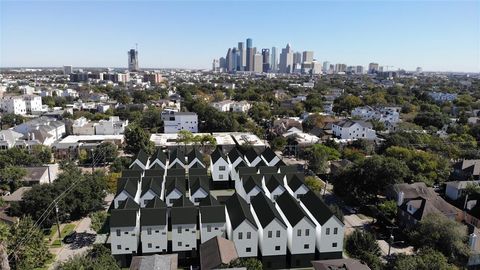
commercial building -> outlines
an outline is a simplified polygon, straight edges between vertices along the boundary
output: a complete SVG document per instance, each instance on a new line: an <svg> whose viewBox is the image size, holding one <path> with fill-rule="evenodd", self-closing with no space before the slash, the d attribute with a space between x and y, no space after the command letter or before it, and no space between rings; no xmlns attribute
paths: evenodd
<svg viewBox="0 0 480 270"><path fill-rule="evenodd" d="M70 65L66 65L68 66L63 66L63 73L64 75L68 75L72 73L73 73L73 67Z"/></svg>
<svg viewBox="0 0 480 270"><path fill-rule="evenodd" d="M279 73L292 73L293 69L293 53L291 49L290 44L288 44L287 43L286 48L282 49L282 53L280 55Z"/></svg>
<svg viewBox="0 0 480 270"><path fill-rule="evenodd" d="M262 55L258 53L254 55L254 65L253 72L257 73L261 73L262 72L263 64Z"/></svg>
<svg viewBox="0 0 480 270"><path fill-rule="evenodd" d="M368 69L368 73L371 74L375 73L379 71L379 64L377 63L369 63Z"/></svg>
<svg viewBox="0 0 480 270"><path fill-rule="evenodd" d="M271 67L270 66L270 49L266 48L262 49L263 69L264 74L265 73L270 72Z"/></svg>
<svg viewBox="0 0 480 270"><path fill-rule="evenodd" d="M313 51L304 51L303 54L303 62L311 62L313 61L314 53Z"/></svg>
<svg viewBox="0 0 480 270"><path fill-rule="evenodd" d="M127 52L128 54L128 70L131 72L135 72L139 71L138 52L136 49L131 49Z"/></svg>
<svg viewBox="0 0 480 270"><path fill-rule="evenodd" d="M278 51L277 47L272 47L271 52L271 72L275 72L274 73L278 71Z"/></svg>

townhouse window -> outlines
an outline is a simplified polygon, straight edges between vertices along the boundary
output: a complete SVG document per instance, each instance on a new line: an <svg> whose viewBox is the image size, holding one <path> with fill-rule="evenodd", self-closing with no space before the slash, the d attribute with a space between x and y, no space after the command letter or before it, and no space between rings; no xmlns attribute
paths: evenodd
<svg viewBox="0 0 480 270"><path fill-rule="evenodd" d="M301 236L301 230L299 228L297 231L297 236Z"/></svg>
<svg viewBox="0 0 480 270"><path fill-rule="evenodd" d="M158 249L161 247L157 246L154 248Z"/></svg>
<svg viewBox="0 0 480 270"><path fill-rule="evenodd" d="M182 242L178 242L178 246L182 246Z"/></svg>
<svg viewBox="0 0 480 270"><path fill-rule="evenodd" d="M184 230L187 232L190 230L187 228Z"/></svg>
<svg viewBox="0 0 480 270"><path fill-rule="evenodd" d="M279 246L275 246L275 250L278 251L282 248Z"/></svg>
<svg viewBox="0 0 480 270"><path fill-rule="evenodd" d="M226 166L219 166L219 171L225 171L226 170Z"/></svg>
<svg viewBox="0 0 480 270"><path fill-rule="evenodd" d="M166 235L166 232L162 232L162 235Z"/></svg>
<svg viewBox="0 0 480 270"><path fill-rule="evenodd" d="M243 233L241 232L238 233L238 238L239 240L243 239Z"/></svg>
<svg viewBox="0 0 480 270"><path fill-rule="evenodd" d="M148 248L152 248L152 244L150 243L148 243Z"/></svg>
<svg viewBox="0 0 480 270"><path fill-rule="evenodd" d="M273 233L271 232L273 231L268 231L268 238L272 238Z"/></svg>
<svg viewBox="0 0 480 270"><path fill-rule="evenodd" d="M335 235L338 234L338 228L334 228L333 234Z"/></svg>
<svg viewBox="0 0 480 270"><path fill-rule="evenodd" d="M151 228L148 228L147 231L147 235L151 235L152 233L152 232Z"/></svg>
<svg viewBox="0 0 480 270"><path fill-rule="evenodd" d="M211 226L209 225L207 225L207 232L211 232Z"/></svg>
<svg viewBox="0 0 480 270"><path fill-rule="evenodd" d="M185 247L189 247L189 244L186 244Z"/></svg>
<svg viewBox="0 0 480 270"><path fill-rule="evenodd" d="M224 179L224 178L223 174L219 174L219 179Z"/></svg>
<svg viewBox="0 0 480 270"><path fill-rule="evenodd" d="M116 231L116 235L119 236L121 235L121 232L118 228Z"/></svg>
<svg viewBox="0 0 480 270"><path fill-rule="evenodd" d="M159 233L159 230L155 230L155 233Z"/></svg>
<svg viewBox="0 0 480 270"><path fill-rule="evenodd" d="M309 244L304 244L304 249L308 249L309 248Z"/></svg>
<svg viewBox="0 0 480 270"><path fill-rule="evenodd" d="M246 250L246 252L251 252L251 248L249 247L247 247Z"/></svg>
<svg viewBox="0 0 480 270"><path fill-rule="evenodd" d="M121 247L121 245L117 245L117 249L119 250L123 249Z"/></svg>
<svg viewBox="0 0 480 270"><path fill-rule="evenodd" d="M309 236L309 229L306 229L305 232L305 236Z"/></svg>
<svg viewBox="0 0 480 270"><path fill-rule="evenodd" d="M330 228L326 228L326 235L329 235L330 233Z"/></svg>
<svg viewBox="0 0 480 270"><path fill-rule="evenodd" d="M332 247L337 247L337 242L333 242L335 243L332 243Z"/></svg>
<svg viewBox="0 0 480 270"><path fill-rule="evenodd" d="M251 239L251 232L247 232L247 238L246 236L247 239Z"/></svg>
<svg viewBox="0 0 480 270"><path fill-rule="evenodd" d="M127 235L128 233L128 231L126 231L123 233Z"/></svg>
<svg viewBox="0 0 480 270"><path fill-rule="evenodd" d="M177 230L178 233L181 233L182 231L182 227L178 227Z"/></svg>
<svg viewBox="0 0 480 270"><path fill-rule="evenodd" d="M130 250L128 249L130 248L125 248L126 251Z"/></svg>
<svg viewBox="0 0 480 270"><path fill-rule="evenodd" d="M278 231L277 229L276 233L276 237L279 238L281 234L279 229Z"/></svg>

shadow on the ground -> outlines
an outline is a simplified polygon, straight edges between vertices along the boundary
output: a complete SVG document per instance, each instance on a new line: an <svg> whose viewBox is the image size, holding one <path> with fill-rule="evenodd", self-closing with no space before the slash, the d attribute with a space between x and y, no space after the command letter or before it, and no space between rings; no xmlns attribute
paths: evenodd
<svg viewBox="0 0 480 270"><path fill-rule="evenodd" d="M92 245L95 242L96 236L97 235L89 233L83 232L85 233L77 233L74 241L70 245L71 249L79 249L88 246Z"/></svg>

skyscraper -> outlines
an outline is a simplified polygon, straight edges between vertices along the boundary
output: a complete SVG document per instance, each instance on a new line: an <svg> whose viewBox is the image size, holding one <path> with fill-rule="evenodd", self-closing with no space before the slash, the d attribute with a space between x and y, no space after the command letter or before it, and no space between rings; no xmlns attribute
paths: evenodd
<svg viewBox="0 0 480 270"><path fill-rule="evenodd" d="M314 53L313 51L304 51L303 54L303 62L311 62L313 61L313 57Z"/></svg>
<svg viewBox="0 0 480 270"><path fill-rule="evenodd" d="M293 64L301 64L302 62L302 54L299 52L294 52L293 57Z"/></svg>
<svg viewBox="0 0 480 270"><path fill-rule="evenodd" d="M238 64L238 66L237 70L242 71L246 70L245 69L246 61L246 51L244 42L238 42L239 60L237 64Z"/></svg>
<svg viewBox="0 0 480 270"><path fill-rule="evenodd" d="M364 72L364 67L360 65L356 66L356 68L355 73L358 74L363 74Z"/></svg>
<svg viewBox="0 0 480 270"><path fill-rule="evenodd" d="M258 54L255 54L253 58L254 58L253 63L254 64L253 67L252 71L254 71L256 73L261 73L262 71L263 62L262 59L262 55L260 53L256 53Z"/></svg>
<svg viewBox="0 0 480 270"><path fill-rule="evenodd" d="M239 55L236 47L235 46L232 50L232 67L231 71L235 71L239 70L237 69L238 65L238 59L239 59L238 55Z"/></svg>
<svg viewBox="0 0 480 270"><path fill-rule="evenodd" d="M232 50L233 49L229 48L226 55L225 60L226 58L226 68L227 72L231 72L233 69L233 63L234 65L233 60Z"/></svg>
<svg viewBox="0 0 480 270"><path fill-rule="evenodd" d="M262 69L264 73L270 72L270 49L266 48L262 49L263 67Z"/></svg>
<svg viewBox="0 0 480 270"><path fill-rule="evenodd" d="M368 73L373 74L371 73L375 73L379 71L379 64L377 63L369 63L368 69Z"/></svg>
<svg viewBox="0 0 480 270"><path fill-rule="evenodd" d="M63 74L68 75L72 73L73 73L73 67L70 65L66 66L63 66Z"/></svg>
<svg viewBox="0 0 480 270"><path fill-rule="evenodd" d="M254 54L255 54L253 46L253 42L251 38L248 38L246 41L247 46L246 53L246 71L253 71L254 59Z"/></svg>
<svg viewBox="0 0 480 270"><path fill-rule="evenodd" d="M282 49L282 53L280 55L280 62L279 67L280 73L290 73L292 72L293 64L293 53L291 49L290 44L287 44L286 48Z"/></svg>
<svg viewBox="0 0 480 270"><path fill-rule="evenodd" d="M220 68L220 64L218 59L213 59L212 66L212 71L214 72L218 72Z"/></svg>
<svg viewBox="0 0 480 270"><path fill-rule="evenodd" d="M330 68L330 62L326 61L323 62L323 66L322 70L324 73L328 73Z"/></svg>
<svg viewBox="0 0 480 270"><path fill-rule="evenodd" d="M131 49L127 52L128 56L128 67L129 71L134 72L139 71L138 55L138 51L135 49Z"/></svg>
<svg viewBox="0 0 480 270"><path fill-rule="evenodd" d="M271 72L277 72L278 68L278 58L277 47L272 47L271 52Z"/></svg>

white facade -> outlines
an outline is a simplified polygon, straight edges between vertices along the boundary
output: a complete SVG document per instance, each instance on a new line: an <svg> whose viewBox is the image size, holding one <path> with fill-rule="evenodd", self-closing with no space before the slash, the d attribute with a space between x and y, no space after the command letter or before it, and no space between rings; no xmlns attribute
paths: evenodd
<svg viewBox="0 0 480 270"><path fill-rule="evenodd" d="M376 120L382 123L390 130L394 130L395 127L400 120L400 113L401 107L387 107L375 108L368 106L363 107L358 107L351 111L351 115L354 117L358 117L364 120Z"/></svg>
<svg viewBox="0 0 480 270"><path fill-rule="evenodd" d="M214 164L212 160L210 162L210 166L212 178L213 181L228 181L230 172L229 169L230 167L228 162L222 157L220 157Z"/></svg>
<svg viewBox="0 0 480 270"><path fill-rule="evenodd" d="M236 229L232 229L231 223L228 215L228 211L226 211L227 223L227 229L228 239L234 242L239 257L257 257L258 241L258 233L254 226L245 219Z"/></svg>
<svg viewBox="0 0 480 270"><path fill-rule="evenodd" d="M137 226L133 227L111 227L110 239L111 243L111 249L112 255L129 254L136 253L139 243L140 238L139 235L140 231L139 220L140 218L139 211L137 211L137 220L136 222Z"/></svg>
<svg viewBox="0 0 480 270"><path fill-rule="evenodd" d="M170 193L166 194L165 195L165 202L167 205L167 206L171 207L175 201L175 200L179 199L183 195L179 190L175 188Z"/></svg>
<svg viewBox="0 0 480 270"><path fill-rule="evenodd" d="M287 246L291 254L310 254L315 253L315 243L316 239L314 234L315 234L315 225L304 216L298 223L294 225L290 224L288 220L277 203L276 207L278 211L287 225Z"/></svg>
<svg viewBox="0 0 480 270"><path fill-rule="evenodd" d="M94 135L95 133L95 125L88 120L84 117L81 117L73 121L72 128L72 134L75 135Z"/></svg>
<svg viewBox="0 0 480 270"><path fill-rule="evenodd" d="M201 217L201 213L200 215L200 233L201 243L203 243L217 236L224 237L225 237L226 227L226 223L203 223Z"/></svg>
<svg viewBox="0 0 480 270"><path fill-rule="evenodd" d="M198 133L198 117L196 113L184 112L174 112L170 113L162 113L162 118L164 121L164 133L177 133L178 131L185 130L190 131L194 133Z"/></svg>
<svg viewBox="0 0 480 270"><path fill-rule="evenodd" d="M141 231L141 235L142 249L143 253L154 253L167 252L168 243L167 240L167 235L168 231L166 225L162 225L160 226L142 226Z"/></svg>
<svg viewBox="0 0 480 270"><path fill-rule="evenodd" d="M26 95L22 97L25 103L27 113L31 114L40 113L43 111L42 100L43 99L39 96L33 95Z"/></svg>
<svg viewBox="0 0 480 270"><path fill-rule="evenodd" d="M128 120L124 121L120 120L118 116L113 116L106 120L100 120L96 126L95 127L95 134L100 135L119 135L124 133L126 126L128 126Z"/></svg>
<svg viewBox="0 0 480 270"><path fill-rule="evenodd" d="M262 256L272 256L287 255L287 227L278 220L274 219L263 229L258 218L259 215L262 215L262 213L256 213L251 206L251 210L258 228L259 249L260 249Z"/></svg>
<svg viewBox="0 0 480 270"><path fill-rule="evenodd" d="M338 123L333 123L332 125L332 129L333 135L341 139L350 140L359 139L374 140L377 138L375 130L372 129L366 126L361 125L357 122L356 122L351 125L346 126ZM351 120L346 120L349 121Z"/></svg>
<svg viewBox="0 0 480 270"><path fill-rule="evenodd" d="M139 199L139 203L142 208L143 208L147 205L149 201L154 199L156 197L162 198L162 194L157 194L150 189L142 195Z"/></svg>
<svg viewBox="0 0 480 270"><path fill-rule="evenodd" d="M22 115L26 115L27 111L26 104L22 97L18 96L7 96L2 98L1 107L3 112L13 114Z"/></svg>
<svg viewBox="0 0 480 270"><path fill-rule="evenodd" d="M197 239L196 224L172 224L172 252L185 251L189 251L196 248Z"/></svg>
<svg viewBox="0 0 480 270"><path fill-rule="evenodd" d="M194 192L194 193L189 196L191 202L195 205L199 205L200 200L208 196L210 194L202 188L201 187ZM189 193L191 193L191 190L189 190Z"/></svg>
<svg viewBox="0 0 480 270"><path fill-rule="evenodd" d="M114 199L114 207L115 209L119 207L120 203L130 198L136 202L138 205L140 201L140 188L138 188L136 193L134 198L125 190L121 191Z"/></svg>

